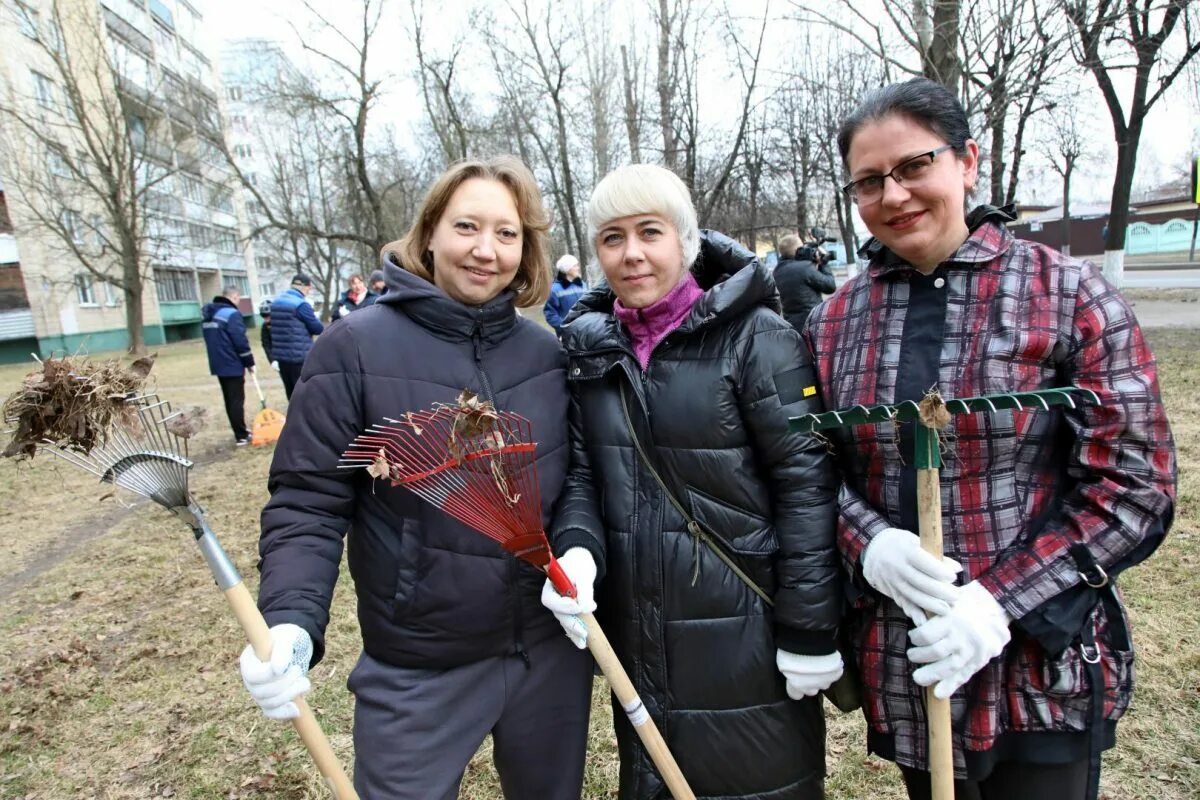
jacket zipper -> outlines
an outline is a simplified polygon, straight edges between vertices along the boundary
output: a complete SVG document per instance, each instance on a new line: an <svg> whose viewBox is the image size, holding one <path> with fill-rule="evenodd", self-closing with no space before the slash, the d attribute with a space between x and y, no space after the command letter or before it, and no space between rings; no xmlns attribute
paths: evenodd
<svg viewBox="0 0 1200 800"><path fill-rule="evenodd" d="M521 658L527 670L531 668L531 660L523 642L523 616L519 586L519 566L515 558L509 558L509 577L510 597L513 608L513 628L514 654ZM489 379L483 365L482 355L482 328L477 323L472 334L472 341L476 370L479 377L484 398L496 406L496 399Z"/></svg>

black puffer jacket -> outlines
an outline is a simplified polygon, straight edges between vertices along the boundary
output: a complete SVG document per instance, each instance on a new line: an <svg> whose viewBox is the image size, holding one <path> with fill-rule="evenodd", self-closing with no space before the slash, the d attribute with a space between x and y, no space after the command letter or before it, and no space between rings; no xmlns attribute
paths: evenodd
<svg viewBox="0 0 1200 800"><path fill-rule="evenodd" d="M565 329L571 391L571 468L552 532L557 553L578 545L592 550L601 571L597 609L610 639L698 796L768 800L819 797L824 773L824 725L819 700L790 701L775 665L776 647L804 654L832 653L841 597L834 537L836 480L823 446L813 438L787 432L787 417L818 410L811 366L798 334L779 317L774 282L752 254L720 234L705 232L694 273L705 292L681 327L656 348L644 373L635 359L627 333L612 313L614 295L602 285L575 304ZM651 457L666 467L699 521L717 535L776 603L773 613L704 545L697 546L636 452L622 414L621 392L626 394L631 417ZM622 800L658 797L663 787L624 716L617 712Z"/></svg>
<svg viewBox="0 0 1200 800"><path fill-rule="evenodd" d="M405 490L373 482L364 470L337 470L337 459L353 438L371 424L440 402L451 402L466 387L533 421L541 497L547 523L567 467L565 358L552 332L518 316L508 291L481 309L460 305L429 283L389 263L386 268L389 292L374 305L348 316L320 337L306 360L270 470L271 497L262 515L260 606L269 624L292 622L306 628L316 644L315 664L323 652L323 636L342 551L342 538L349 530L348 561L355 584L364 649L376 659L401 667L446 668L497 655L522 654L525 646L562 632L552 615L539 604L544 574L506 554L497 544L462 525Z"/></svg>
<svg viewBox="0 0 1200 800"><path fill-rule="evenodd" d="M802 258L780 259L773 273L774 278L780 294L783 315L796 331L801 330L808 316L814 308L822 302L824 294L832 294L836 289L836 283L827 263L818 268L812 260Z"/></svg>

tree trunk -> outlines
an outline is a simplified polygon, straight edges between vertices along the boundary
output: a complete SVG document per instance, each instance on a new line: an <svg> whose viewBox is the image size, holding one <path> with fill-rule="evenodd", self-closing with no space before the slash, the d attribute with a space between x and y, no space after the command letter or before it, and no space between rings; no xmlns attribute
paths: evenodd
<svg viewBox="0 0 1200 800"><path fill-rule="evenodd" d="M849 277L854 277L857 272L857 252L858 246L852 222L853 215L852 202L841 190L834 190L834 205L840 233L846 253L847 267L847 273Z"/></svg>
<svg viewBox="0 0 1200 800"><path fill-rule="evenodd" d="M961 66L958 54L960 0L915 0L914 5L914 19L919 29L926 25L930 26L917 34L922 44L929 43L922 53L922 72L925 77L943 84L957 94L961 77ZM933 7L931 15L926 9L930 3Z"/></svg>
<svg viewBox="0 0 1200 800"><path fill-rule="evenodd" d="M1142 119L1138 119L1129 126L1117 140L1117 163L1114 179L1105 250L1104 276L1117 288L1122 287L1125 243L1129 216L1129 206L1136 167L1137 150L1140 139Z"/></svg>
<svg viewBox="0 0 1200 800"><path fill-rule="evenodd" d="M989 157L990 204L997 207L1004 205L1005 137L1005 126L1007 109L1003 90L994 90L992 106L993 112L991 122L991 139Z"/></svg>
<svg viewBox="0 0 1200 800"><path fill-rule="evenodd" d="M129 342L128 351L131 355L140 356L145 355L147 351L144 330L144 313L142 302L144 291L144 285L139 281L127 282L123 291L125 305L125 315Z"/></svg>
<svg viewBox="0 0 1200 800"><path fill-rule="evenodd" d="M1062 221L1063 231L1063 244L1062 251L1064 255L1071 256L1071 228L1070 205L1070 187L1073 164L1072 160L1068 159L1063 174L1063 217Z"/></svg>
<svg viewBox="0 0 1200 800"><path fill-rule="evenodd" d="M638 110L634 92L634 85L628 58L627 46L622 44L621 48L623 77L625 124L630 150L631 163L641 163L640 140L640 132L638 122Z"/></svg>
<svg viewBox="0 0 1200 800"><path fill-rule="evenodd" d="M677 165L676 143L674 139L671 108L671 102L675 87L670 67L671 63L671 19L668 8L669 0L659 0L659 28L657 90L659 102L659 123L663 146L663 157L665 166L675 172Z"/></svg>

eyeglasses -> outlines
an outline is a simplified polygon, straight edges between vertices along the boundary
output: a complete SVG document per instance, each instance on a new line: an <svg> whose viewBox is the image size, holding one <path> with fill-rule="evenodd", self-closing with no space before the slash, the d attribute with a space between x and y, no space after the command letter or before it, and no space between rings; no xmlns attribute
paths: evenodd
<svg viewBox="0 0 1200 800"><path fill-rule="evenodd" d="M937 155L953 148L950 143L913 157L901 163L885 174L868 176L848 183L841 190L856 203L861 205L875 203L882 198L886 178L891 177L897 184L910 186L919 184L924 178L928 177L928 171Z"/></svg>

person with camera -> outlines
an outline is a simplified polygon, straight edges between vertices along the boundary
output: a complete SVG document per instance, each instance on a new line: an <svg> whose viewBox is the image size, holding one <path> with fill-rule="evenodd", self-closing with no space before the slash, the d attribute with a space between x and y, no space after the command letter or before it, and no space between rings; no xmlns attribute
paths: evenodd
<svg viewBox="0 0 1200 800"><path fill-rule="evenodd" d="M801 329L812 309L822 302L823 295L833 293L837 287L828 262L828 258L822 258L820 251L812 244L801 244L800 236L789 234L781 238L779 245L780 260L774 271L774 278L781 298L783 317L797 330Z"/></svg>

